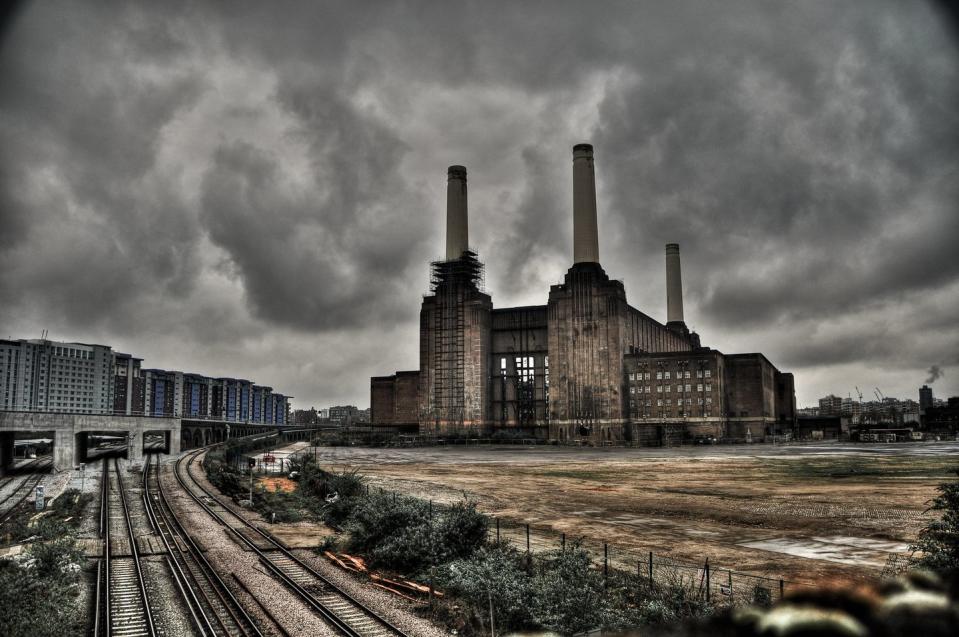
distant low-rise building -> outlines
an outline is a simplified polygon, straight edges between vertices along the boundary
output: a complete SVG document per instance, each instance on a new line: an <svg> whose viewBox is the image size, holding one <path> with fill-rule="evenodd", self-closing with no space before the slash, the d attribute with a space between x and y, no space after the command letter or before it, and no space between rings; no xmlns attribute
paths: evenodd
<svg viewBox="0 0 959 637"><path fill-rule="evenodd" d="M349 425L356 421L358 410L357 406L351 405L345 406L334 406L329 408L329 422L344 426Z"/></svg>
<svg viewBox="0 0 959 637"><path fill-rule="evenodd" d="M842 399L841 415L849 420L850 423L855 424L859 424L861 420L862 407L861 402L852 399L850 396Z"/></svg>
<svg viewBox="0 0 959 637"><path fill-rule="evenodd" d="M842 398L831 394L819 399L819 414L822 416L838 416L842 415Z"/></svg>
<svg viewBox="0 0 959 637"><path fill-rule="evenodd" d="M849 420L841 416L832 415L818 416L801 416L797 418L796 431L795 435L798 440L836 440L848 438L849 432Z"/></svg>
<svg viewBox="0 0 959 637"><path fill-rule="evenodd" d="M928 434L949 435L953 436L959 434L959 397L950 397L945 405L930 407L922 414L922 420L923 428Z"/></svg>

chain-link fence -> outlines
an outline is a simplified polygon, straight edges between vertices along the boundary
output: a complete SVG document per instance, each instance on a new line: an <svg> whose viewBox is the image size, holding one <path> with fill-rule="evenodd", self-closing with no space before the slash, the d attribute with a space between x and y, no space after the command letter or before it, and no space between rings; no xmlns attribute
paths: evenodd
<svg viewBox="0 0 959 637"><path fill-rule="evenodd" d="M561 549L574 542L587 551L596 567L606 574L614 570L635 575L651 586L662 585L676 586L693 591L707 601L717 604L735 605L753 603L767 603L783 597L788 589L802 585L780 578L744 573L710 563L707 557L698 563L678 559L648 550L628 548L593 538L578 536L568 536L551 528L533 525L520 521L491 516L489 539L508 542L519 549L533 554Z"/></svg>
<svg viewBox="0 0 959 637"><path fill-rule="evenodd" d="M727 606L754 604L766 605L784 597L787 592L806 585L776 577L746 573L710 563L707 557L698 563L674 558L647 550L610 543L599 539L582 536L569 536L550 527L539 526L519 520L489 515L488 540L507 543L533 557L552 551L563 550L569 545L576 544L588 553L595 568L608 577L627 574L652 587L663 586L684 589L695 597L716 605ZM383 494L397 498L413 497L395 491L367 485L367 494ZM445 504L430 500L430 509L438 511L447 508Z"/></svg>

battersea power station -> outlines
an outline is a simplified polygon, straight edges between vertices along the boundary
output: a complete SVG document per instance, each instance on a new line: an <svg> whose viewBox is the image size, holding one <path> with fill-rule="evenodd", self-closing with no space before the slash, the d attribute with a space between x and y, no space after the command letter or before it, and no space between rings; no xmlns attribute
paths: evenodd
<svg viewBox="0 0 959 637"><path fill-rule="evenodd" d="M588 143L573 147L573 261L562 283L550 287L547 305L496 309L483 287L483 265L468 243L467 174L463 166L450 166L448 176L445 260L431 263L431 285L420 312L419 369L371 379L371 424L426 435L516 435L568 443L662 445L708 440L763 440L793 427L795 417L794 376L781 372L761 353L727 354L705 346L684 322L679 245L665 245L667 312L665 325L628 304L623 282L609 278L600 262L593 149Z"/></svg>

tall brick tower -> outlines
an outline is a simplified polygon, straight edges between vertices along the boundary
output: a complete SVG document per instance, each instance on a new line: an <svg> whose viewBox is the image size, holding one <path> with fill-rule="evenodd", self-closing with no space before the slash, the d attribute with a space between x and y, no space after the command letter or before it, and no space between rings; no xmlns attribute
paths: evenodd
<svg viewBox="0 0 959 637"><path fill-rule="evenodd" d="M623 440L623 353L627 350L625 330L627 307L625 290L621 282L609 279L599 262L595 182L592 145L579 144L573 147L573 197L574 207L573 266L567 271L563 284L551 286L548 303L548 344L552 376L550 390L550 438L585 439L595 443Z"/></svg>
<svg viewBox="0 0 959 637"><path fill-rule="evenodd" d="M482 291L483 265L468 247L467 179L465 167L451 165L448 170L446 259L431 263L431 290L422 303L420 319L420 369L418 397L420 432L446 435L459 432L485 433L488 420L490 330L492 304L490 296Z"/></svg>

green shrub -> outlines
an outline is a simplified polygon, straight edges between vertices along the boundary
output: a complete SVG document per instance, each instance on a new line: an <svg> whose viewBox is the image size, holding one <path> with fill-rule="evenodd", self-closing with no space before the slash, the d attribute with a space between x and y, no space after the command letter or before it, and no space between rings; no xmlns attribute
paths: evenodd
<svg viewBox="0 0 959 637"><path fill-rule="evenodd" d="M434 511L434 544L435 564L468 557L486 542L489 525L489 517L477 511L475 502L465 499L447 507L441 512Z"/></svg>
<svg viewBox="0 0 959 637"><path fill-rule="evenodd" d="M205 466L206 474L209 481L214 486L222 493L230 497L248 497L250 483L248 474L242 473L221 460L208 457Z"/></svg>
<svg viewBox="0 0 959 637"><path fill-rule="evenodd" d="M516 549L504 542L481 547L470 557L455 560L444 566L438 577L438 584L448 592L457 595L464 601L468 611L469 621L474 625L478 634L489 633L489 619L492 612L495 631L502 632L534 627L530 610L532 599L531 580L523 566L523 557Z"/></svg>
<svg viewBox="0 0 959 637"><path fill-rule="evenodd" d="M489 518L476 510L475 503L463 501L443 510L437 507L431 515L429 502L407 496L397 497L380 493L366 497L354 498L355 506L344 524L350 535L350 549L368 555L374 564L406 572L417 572L427 566L439 564L454 559L468 557L485 542Z"/></svg>
<svg viewBox="0 0 959 637"><path fill-rule="evenodd" d="M291 471L298 471L298 490L308 501L308 507L316 516L335 526L339 526L348 518L360 497L365 495L366 488L363 480L357 471L329 472L322 469L315 463L312 456L305 455L291 462ZM326 502L327 497L335 493L337 497L336 502Z"/></svg>
<svg viewBox="0 0 959 637"><path fill-rule="evenodd" d="M571 634L601 627L606 608L602 576L592 568L588 553L576 543L565 550L549 551L538 556L532 582L533 591L532 614L535 622L544 628L564 634Z"/></svg>
<svg viewBox="0 0 959 637"><path fill-rule="evenodd" d="M373 563L402 571L415 571L429 563L431 554L428 504L420 500L408 497L395 498L382 494L374 494L359 501L344 524L350 535L350 550L367 554Z"/></svg>
<svg viewBox="0 0 959 637"><path fill-rule="evenodd" d="M83 633L82 616L78 601L82 555L71 537L63 537L55 541L34 543L27 552L24 560L0 560L0 624L4 635L12 637L58 637Z"/></svg>
<svg viewBox="0 0 959 637"><path fill-rule="evenodd" d="M303 501L296 494L282 491L270 491L258 488L254 493L254 509L261 513L266 520L280 523L297 522L304 519L303 508Z"/></svg>
<svg viewBox="0 0 959 637"><path fill-rule="evenodd" d="M934 498L929 510L942 512L940 518L932 521L920 531L917 541L910 547L913 552L918 554L913 561L916 566L944 574L959 572L959 481L951 481L940 484L938 488L939 495ZM959 468L953 471L959 476Z"/></svg>

